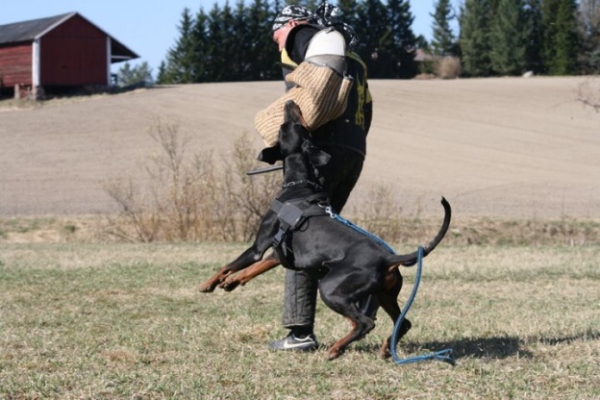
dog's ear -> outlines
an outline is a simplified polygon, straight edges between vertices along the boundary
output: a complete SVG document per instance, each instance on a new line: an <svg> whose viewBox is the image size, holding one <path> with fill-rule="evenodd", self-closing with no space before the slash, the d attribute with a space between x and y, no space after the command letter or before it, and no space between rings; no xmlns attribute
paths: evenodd
<svg viewBox="0 0 600 400"><path fill-rule="evenodd" d="M271 147L267 147L260 152L257 158L260 162L261 161L268 163L272 165L278 161L283 159L279 142L277 142L275 146Z"/></svg>
<svg viewBox="0 0 600 400"><path fill-rule="evenodd" d="M320 167L326 165L329 161L331 157L329 154L321 150L313 145L307 140L302 143L302 149L304 153L308 156L311 163L313 165L316 167Z"/></svg>

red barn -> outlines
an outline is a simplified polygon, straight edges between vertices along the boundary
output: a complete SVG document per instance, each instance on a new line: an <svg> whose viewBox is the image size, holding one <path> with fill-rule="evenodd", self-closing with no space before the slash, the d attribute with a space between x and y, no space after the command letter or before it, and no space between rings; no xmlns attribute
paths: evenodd
<svg viewBox="0 0 600 400"><path fill-rule="evenodd" d="M138 58L139 56L78 13L74 12L51 17L15 23L0 26L0 87L15 88L15 96L19 96L20 91L24 88L31 90L35 97L43 89L80 87L85 85L108 86L111 82L110 64Z"/></svg>

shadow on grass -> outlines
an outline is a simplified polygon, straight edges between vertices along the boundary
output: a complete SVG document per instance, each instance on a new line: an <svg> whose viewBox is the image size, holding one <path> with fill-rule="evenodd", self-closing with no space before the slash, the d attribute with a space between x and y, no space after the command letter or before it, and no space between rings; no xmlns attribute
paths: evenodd
<svg viewBox="0 0 600 400"><path fill-rule="evenodd" d="M530 338L525 342L530 343L537 342L548 345L554 346L562 344L570 344L574 342L581 341L585 341L600 340L600 332L590 330L588 331L572 335L560 337L534 337Z"/></svg>
<svg viewBox="0 0 600 400"><path fill-rule="evenodd" d="M515 356L522 358L529 358L533 356L531 352L522 348L523 342L519 337L501 336L503 337L477 338L468 338L445 342L439 341L435 341L422 343L416 342L410 342L402 347L405 352L412 354L418 354L439 351L445 349L453 349L453 357L457 359L469 357L474 358L503 359Z"/></svg>
<svg viewBox="0 0 600 400"><path fill-rule="evenodd" d="M462 358L503 359L516 356L520 358L532 358L535 353L523 347L536 343L554 346L562 344L568 344L579 341L600 340L600 332L588 331L573 335L558 337L537 336L522 339L516 336L499 336L487 338L465 338L452 341L433 341L420 343L416 341L407 342L399 341L398 352L400 357L405 357L430 353L446 349L452 349L454 358L458 360ZM353 351L377 353L381 347L371 344L355 344Z"/></svg>
<svg viewBox="0 0 600 400"><path fill-rule="evenodd" d="M531 353L520 348L521 340L517 337L494 337L490 338L483 338L461 339L446 342L440 341L422 342L412 341L407 343L402 339L398 345L397 352L401 358L431 353L447 349L453 349L453 357L456 359L467 357L482 358L491 358L502 359L517 355L520 357L532 357ZM379 345L372 344L356 343L351 351L377 353L380 349Z"/></svg>

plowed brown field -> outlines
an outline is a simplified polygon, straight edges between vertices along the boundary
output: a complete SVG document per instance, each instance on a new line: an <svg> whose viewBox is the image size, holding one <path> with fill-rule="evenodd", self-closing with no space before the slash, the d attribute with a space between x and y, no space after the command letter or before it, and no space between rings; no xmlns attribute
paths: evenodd
<svg viewBox="0 0 600 400"><path fill-rule="evenodd" d="M407 212L423 207L422 214L440 213L438 199L441 194L449 199L457 215L477 217L524 218L600 218L600 112L578 101L580 85L599 80L582 77L550 78L549 77L452 80L370 81L375 110L364 173L351 199L351 204L364 199L375 185L389 185ZM184 85L144 89L122 94L49 101L33 108L0 107L0 216L93 214L111 212L115 206L102 188L101 181L116 175L137 174L143 179L143 165L148 156L159 148L146 132L157 117L178 121L182 132L192 136L188 155L208 148L227 158L233 149L232 142L244 132L250 133L257 154L263 144L253 130L253 118L256 112L278 97L284 88L282 82Z"/></svg>

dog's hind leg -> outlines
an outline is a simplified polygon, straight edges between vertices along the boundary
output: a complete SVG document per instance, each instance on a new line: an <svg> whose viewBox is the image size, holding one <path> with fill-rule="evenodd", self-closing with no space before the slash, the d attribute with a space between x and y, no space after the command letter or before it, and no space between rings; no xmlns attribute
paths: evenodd
<svg viewBox="0 0 600 400"><path fill-rule="evenodd" d="M320 283L320 289L321 297L325 304L334 311L344 316L350 320L353 329L344 337L335 342L329 350L327 354L327 359L332 360L340 356L349 344L366 336L375 326L374 320L366 316L360 311L355 302L352 302L349 297L335 293L325 291L321 285L323 278Z"/></svg>
<svg viewBox="0 0 600 400"><path fill-rule="evenodd" d="M327 353L327 359L332 360L339 357L343 353L347 346L353 342L361 339L367 335L375 326L374 322L371 318L364 316L354 304L346 304L347 308L353 308L352 312L345 311L344 313L340 312L340 314L351 314L349 315L344 315L349 319L353 329L345 336L334 343Z"/></svg>
<svg viewBox="0 0 600 400"><path fill-rule="evenodd" d="M394 327L401 314L401 310L397 298L402 287L402 277L398 271L394 270L389 273L385 278L384 284L384 288L381 292L377 293L376 297L380 305L391 318L394 325ZM390 350L391 336L384 341L379 353L380 357L386 358L391 356ZM412 325L410 321L405 318L400 328L398 340L399 340L410 330Z"/></svg>

